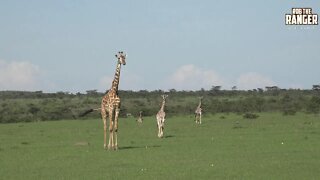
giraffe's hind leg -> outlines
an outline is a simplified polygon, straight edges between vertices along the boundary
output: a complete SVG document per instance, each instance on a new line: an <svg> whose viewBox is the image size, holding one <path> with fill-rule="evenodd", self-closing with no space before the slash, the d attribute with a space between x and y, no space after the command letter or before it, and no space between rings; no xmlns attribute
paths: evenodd
<svg viewBox="0 0 320 180"><path fill-rule="evenodd" d="M107 135L107 117L105 108L101 108L101 114L103 122L104 128L104 149L108 148L107 147L106 143Z"/></svg>

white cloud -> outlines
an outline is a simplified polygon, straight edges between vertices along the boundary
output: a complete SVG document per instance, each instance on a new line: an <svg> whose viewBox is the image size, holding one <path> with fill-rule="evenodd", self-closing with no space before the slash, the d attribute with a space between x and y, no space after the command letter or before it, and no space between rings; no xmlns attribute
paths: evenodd
<svg viewBox="0 0 320 180"><path fill-rule="evenodd" d="M0 90L38 90L39 86L39 81L41 73L40 68L36 65L32 64L28 62L17 62L15 61L11 62L7 62L3 60L0 60Z"/></svg>
<svg viewBox="0 0 320 180"><path fill-rule="evenodd" d="M236 82L238 89L242 89L246 90L250 89L263 88L266 86L272 86L277 84L270 78L259 74L255 72L251 72L240 75Z"/></svg>
<svg viewBox="0 0 320 180"><path fill-rule="evenodd" d="M207 70L199 68L192 64L187 64L189 65L184 65L180 67L170 76L169 75L168 84L169 88L174 88L178 90L198 90L202 88L209 89L212 85L226 86L226 82L215 72L212 70Z"/></svg>

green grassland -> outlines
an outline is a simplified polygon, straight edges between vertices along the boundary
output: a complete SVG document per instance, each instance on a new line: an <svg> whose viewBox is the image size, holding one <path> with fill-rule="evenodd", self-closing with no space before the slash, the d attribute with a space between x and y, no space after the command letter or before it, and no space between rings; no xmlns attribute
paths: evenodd
<svg viewBox="0 0 320 180"><path fill-rule="evenodd" d="M218 114L205 116L201 125L195 124L191 116L168 117L165 126L165 138L161 139L157 138L156 122L155 117L145 117L143 124L138 124L134 118L121 118L119 128L119 151L108 151L103 149L103 131L101 119L52 121L10 124L0 124L0 179L151 179L300 179L318 179L320 175L320 119L319 115L298 113L294 116L284 116L279 113L260 113L258 119L245 119L237 114Z"/></svg>

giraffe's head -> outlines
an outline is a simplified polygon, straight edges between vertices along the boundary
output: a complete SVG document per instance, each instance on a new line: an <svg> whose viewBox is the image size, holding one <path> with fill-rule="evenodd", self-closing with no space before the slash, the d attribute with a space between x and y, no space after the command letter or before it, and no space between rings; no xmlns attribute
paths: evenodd
<svg viewBox="0 0 320 180"><path fill-rule="evenodd" d="M120 51L114 56L118 59L118 63L125 65L126 65L126 59L127 55L121 51Z"/></svg>
<svg viewBox="0 0 320 180"><path fill-rule="evenodd" d="M164 101L165 101L168 96L169 95L161 95Z"/></svg>

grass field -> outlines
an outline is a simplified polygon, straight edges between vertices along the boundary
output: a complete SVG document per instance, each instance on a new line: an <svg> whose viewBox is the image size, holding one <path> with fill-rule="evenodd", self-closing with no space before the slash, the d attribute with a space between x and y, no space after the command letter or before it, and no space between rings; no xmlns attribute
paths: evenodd
<svg viewBox="0 0 320 180"><path fill-rule="evenodd" d="M107 151L103 149L103 131L101 119L85 120L73 120L29 123L7 124L0 124L0 179L151 179L300 179L320 179L320 116L300 114L293 116L284 116L280 114L262 113L258 119L243 119L240 115L230 114L219 114L203 117L203 125L196 125L191 117L167 117L165 129L165 138L161 139L157 138L156 122L154 117L145 117L143 124L137 124L134 118L120 119L119 134L119 151Z"/></svg>

